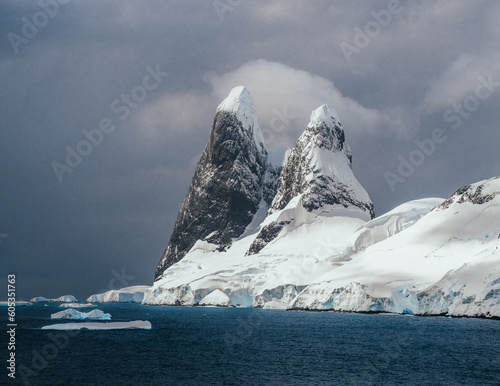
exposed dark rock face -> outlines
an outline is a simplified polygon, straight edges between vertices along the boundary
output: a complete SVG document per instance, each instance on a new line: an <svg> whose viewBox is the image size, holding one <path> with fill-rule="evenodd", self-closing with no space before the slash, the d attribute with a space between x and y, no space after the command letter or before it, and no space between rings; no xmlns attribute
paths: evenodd
<svg viewBox="0 0 500 386"><path fill-rule="evenodd" d="M256 239L254 240L246 254L247 255L251 255L259 253L261 249L265 247L268 243L275 239L283 228L286 225L290 223L290 221L281 221L279 222L273 222L268 225L263 227L260 231Z"/></svg>
<svg viewBox="0 0 500 386"><path fill-rule="evenodd" d="M290 150L286 147L282 146L278 146L270 150L268 159L267 168L263 184L263 198L267 205L270 207L274 198L276 195L279 181L283 166L285 162Z"/></svg>
<svg viewBox="0 0 500 386"><path fill-rule="evenodd" d="M241 121L235 113L218 109L213 123L208 143L199 161L187 194L182 204L168 245L155 272L155 280L159 278L166 269L182 259L198 240L204 240L219 246L219 250L224 250L231 245L232 240L240 236L251 221L257 210L262 197L262 184L266 166L266 151L262 144L256 144L253 129L261 130L257 127L244 127Z"/></svg>
<svg viewBox="0 0 500 386"><path fill-rule="evenodd" d="M280 174L281 176L282 166L275 166L268 163L268 166L266 174L263 185L263 198L267 205L270 206L273 200L276 195Z"/></svg>
<svg viewBox="0 0 500 386"><path fill-rule="evenodd" d="M451 204L455 202L459 204L468 203L479 205L486 203L494 199L499 192L495 192L490 194L486 194L483 192L484 184L477 186L467 185L457 190L451 197L447 199L440 205L435 209L447 209ZM496 177L492 179L496 179L500 178L500 177Z"/></svg>

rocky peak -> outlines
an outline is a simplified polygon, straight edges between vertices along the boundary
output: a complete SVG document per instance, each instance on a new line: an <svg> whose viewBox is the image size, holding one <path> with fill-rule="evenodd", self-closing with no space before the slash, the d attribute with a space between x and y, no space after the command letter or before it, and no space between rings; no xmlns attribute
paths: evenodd
<svg viewBox="0 0 500 386"><path fill-rule="evenodd" d="M217 109L207 145L200 158L186 196L182 204L168 245L156 270L155 280L159 278L167 268L183 258L199 239L216 245L218 250L225 250L231 245L233 240L242 234L256 212L262 197L262 182L266 170L267 152L264 145L264 140L256 119L255 110L248 91L243 87L235 87Z"/></svg>
<svg viewBox="0 0 500 386"><path fill-rule="evenodd" d="M308 126L295 145L283 168L276 195L269 213L284 209L292 198L302 194L302 204L306 210L311 211L331 205L354 206L366 212L371 219L374 215L373 205L367 193L352 174L351 166L352 158L351 151L345 142L345 135L338 117L337 113L325 104L312 112Z"/></svg>

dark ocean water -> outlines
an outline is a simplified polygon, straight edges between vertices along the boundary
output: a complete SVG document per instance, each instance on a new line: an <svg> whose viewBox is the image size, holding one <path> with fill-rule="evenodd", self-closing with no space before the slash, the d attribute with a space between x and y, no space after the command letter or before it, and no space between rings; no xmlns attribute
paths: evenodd
<svg viewBox="0 0 500 386"><path fill-rule="evenodd" d="M112 315L114 321L150 320L153 330L79 331L69 336L66 332L41 330L42 325L53 324L49 315L59 310L55 305L26 307L17 306L17 380L11 383L4 369L0 384L23 384L42 385L168 385L239 384L266 385L301 384L361 385L365 384L462 385L485 384L500 385L500 321L471 319L425 318L406 316L277 311L256 309L159 307L135 305L107 304L98 308ZM4 362L7 354L3 343Z"/></svg>

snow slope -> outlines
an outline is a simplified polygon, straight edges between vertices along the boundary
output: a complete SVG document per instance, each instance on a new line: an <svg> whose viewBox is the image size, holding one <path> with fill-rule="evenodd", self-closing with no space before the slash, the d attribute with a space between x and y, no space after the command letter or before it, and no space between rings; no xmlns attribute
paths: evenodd
<svg viewBox="0 0 500 386"><path fill-rule="evenodd" d="M342 265L351 258L348 256L358 249L366 248L369 244L390 236L411 225L424 214L443 201L442 199L427 199L404 204L387 214L369 222L355 216L347 210L339 208L336 216L325 217L314 215L301 209L311 217L295 228L286 230L259 253L248 258L244 254L257 235L253 234L239 240L226 252L219 252L208 243L199 242L184 259L168 269L168 274L154 284L152 288L145 291L144 304L159 304L195 305L216 288L226 293L234 305L251 307L256 306L270 308L287 308L292 300L312 282L326 272Z"/></svg>
<svg viewBox="0 0 500 386"><path fill-rule="evenodd" d="M183 260L168 269L168 273L145 292L144 304L163 304L196 305L216 289L227 295L233 305L251 307L368 312L386 312L431 315L500 316L500 193L500 178L495 178L462 188L448 200L433 198L408 202L373 220L366 222L359 218L343 216L317 216L286 232L249 260L245 252L256 236L253 234L239 240L226 252L215 251L209 243L198 243Z"/></svg>
<svg viewBox="0 0 500 386"><path fill-rule="evenodd" d="M412 226L391 237L370 246L352 257L348 263L319 277L291 303L290 308L353 311L376 311L417 314L439 314L478 316L489 314L498 316L498 282L500 267L499 241L500 227L500 184L500 178L493 178L460 189L449 199L421 218Z"/></svg>

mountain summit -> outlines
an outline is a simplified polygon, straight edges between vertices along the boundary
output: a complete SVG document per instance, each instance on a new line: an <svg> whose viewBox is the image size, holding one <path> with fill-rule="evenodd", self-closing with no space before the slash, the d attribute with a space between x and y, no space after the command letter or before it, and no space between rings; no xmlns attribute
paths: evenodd
<svg viewBox="0 0 500 386"><path fill-rule="evenodd" d="M345 142L344 132L336 112L325 104L311 112L310 122L290 153L283 166L277 186L277 191L270 208L267 219L263 223L260 231L247 252L248 256L259 252L266 246L273 241L305 223L309 223L315 220L316 216L331 216L345 214L349 210L351 216L356 216L368 220L374 217L373 205L367 193L354 176L351 169L352 158L350 149Z"/></svg>
<svg viewBox="0 0 500 386"><path fill-rule="evenodd" d="M356 207L366 212L371 220L374 216L373 205L367 193L354 176L351 169L352 157L349 146L345 142L345 136L336 112L325 104L312 112L310 118L310 122L292 150L282 171L277 193L271 207L271 213L285 208L293 197L301 195L303 207L310 212L317 209L324 209L328 206L340 205L346 208L350 206Z"/></svg>

